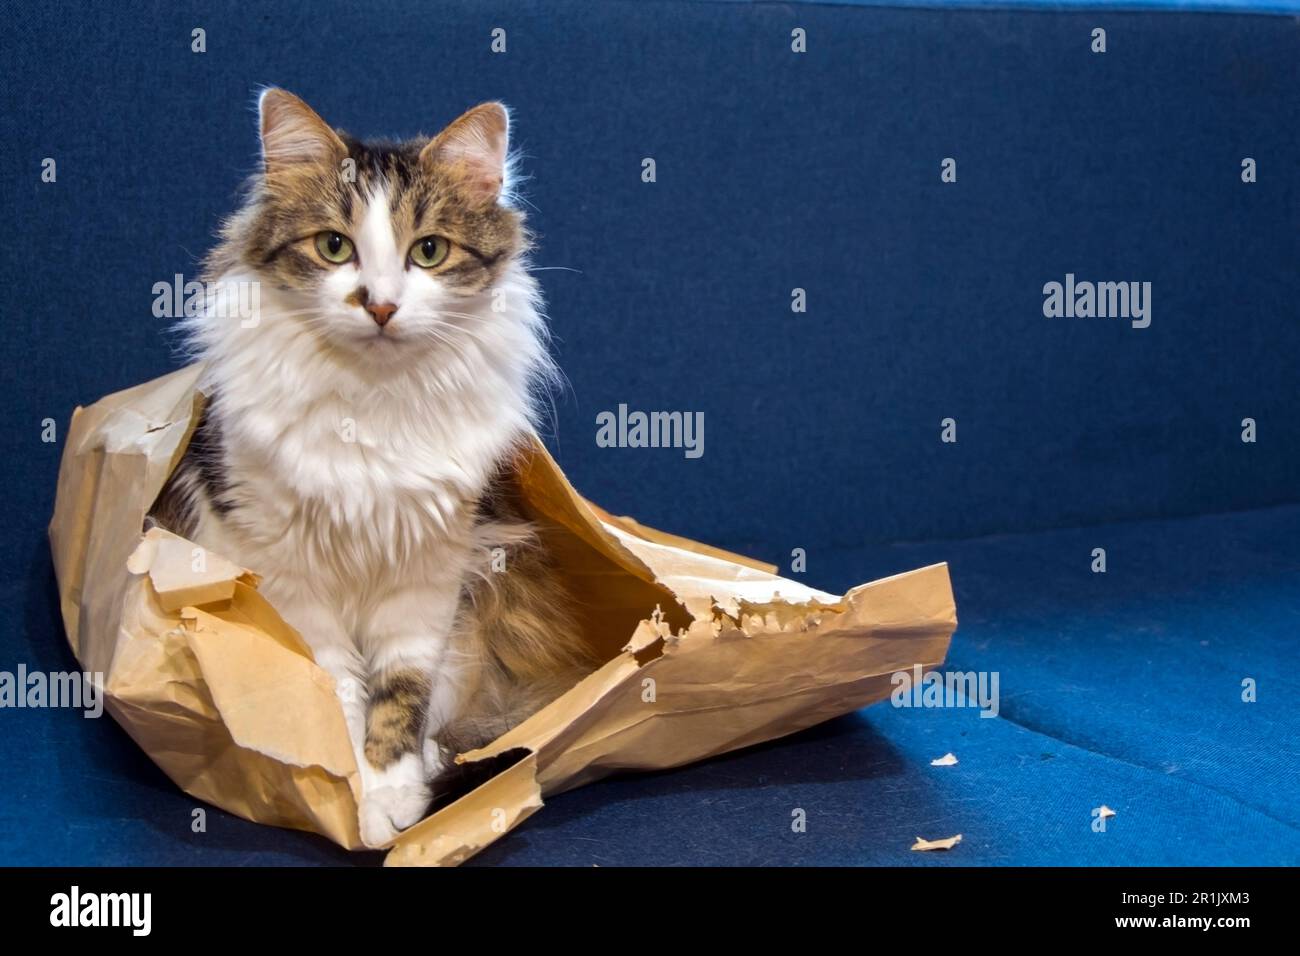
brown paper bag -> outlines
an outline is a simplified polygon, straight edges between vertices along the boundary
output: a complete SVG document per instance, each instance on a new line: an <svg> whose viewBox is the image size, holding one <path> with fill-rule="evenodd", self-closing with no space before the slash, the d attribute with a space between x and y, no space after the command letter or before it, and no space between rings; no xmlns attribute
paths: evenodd
<svg viewBox="0 0 1300 956"><path fill-rule="evenodd" d="M397 865L444 865L464 861L542 807L543 798L619 771L669 768L785 735L886 698L895 672L941 665L957 620L946 565L937 565L856 587L841 599L774 575L775 568L609 515L577 495L541 444L536 442L513 471L523 502L559 563L580 609L584 635L607 663L553 703L484 749L461 756L464 761L496 760L507 769L398 836L386 862ZM314 831L348 848L361 848L357 816L359 777L331 677L315 665L308 647L258 593L256 574L210 554L199 571L192 543L158 529L142 535L143 519L185 448L203 400L196 387L199 369L196 365L75 410L61 466L50 536L68 639L83 669L103 674L107 710L185 792L253 821Z"/></svg>

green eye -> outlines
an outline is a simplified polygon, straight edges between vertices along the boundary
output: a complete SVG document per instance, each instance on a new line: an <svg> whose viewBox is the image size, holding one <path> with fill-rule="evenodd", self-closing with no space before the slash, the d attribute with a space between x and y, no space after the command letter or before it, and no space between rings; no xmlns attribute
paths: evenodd
<svg viewBox="0 0 1300 956"><path fill-rule="evenodd" d="M354 249L352 241L338 232L326 231L318 234L315 238L315 248L319 255L329 263L340 264L347 262L353 257Z"/></svg>
<svg viewBox="0 0 1300 956"><path fill-rule="evenodd" d="M412 246L409 253L409 257L412 263L422 268L429 269L437 266L445 259L449 251L449 243L445 238L437 236L428 236L416 241Z"/></svg>

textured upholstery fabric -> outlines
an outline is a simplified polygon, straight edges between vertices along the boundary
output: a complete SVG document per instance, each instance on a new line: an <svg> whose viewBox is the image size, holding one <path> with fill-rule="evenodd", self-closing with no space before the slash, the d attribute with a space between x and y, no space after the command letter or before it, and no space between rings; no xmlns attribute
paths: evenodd
<svg viewBox="0 0 1300 956"><path fill-rule="evenodd" d="M837 586L943 559L951 564L961 623L947 663L954 671L997 671L1000 714L984 719L977 709L904 709L886 702L782 741L679 770L607 780L551 799L545 809L474 861L486 864L801 864L959 865L974 864L1147 865L1300 863L1300 782L1294 755L1297 732L1293 674L1300 661L1295 635L1300 625L1300 508L833 552L808 567ZM194 802L170 783L111 720L85 720L73 711L7 712L0 831L6 834L5 863L202 864L377 862L372 854L349 856L320 837L257 826L209 808L206 833L190 832ZM49 587L36 575L30 587L29 636L8 652L51 671L74 666L49 623L55 613ZM964 842L946 855L910 852L915 836L933 839L958 833ZM1116 812L1103 833L1092 832L1092 811L1105 804ZM1107 548L1108 571L1090 572L1092 548ZM1242 679L1256 680L1257 702L1242 702ZM794 810L806 811L806 833L791 831ZM950 751L959 761L949 768L929 764Z"/></svg>
<svg viewBox="0 0 1300 956"><path fill-rule="evenodd" d="M5 507L0 668L70 668L44 540L62 443L40 441L45 418L64 430L72 407L168 371L183 360L152 309L154 283L190 276L256 156L252 98L263 83L295 90L333 122L362 135L430 133L481 99L511 104L559 360L570 382L545 437L576 486L613 512L787 565L793 547L807 550L809 583L834 590L931 561L950 560L961 622L950 665L1001 673L1001 716L878 707L782 742L677 772L609 781L565 796L481 858L482 863L1300 863L1300 784L1295 767L1300 439L1297 417L1300 36L1283 0L1234 13L691 2L493 2L325 4L289 0L272 5L155 3L130 11L56 3L6 8L1 45L6 232L0 266L0 459ZM0 863L362 862L312 837L256 827L210 810L207 833L190 832L190 801L113 725L64 711L0 712ZM705 454L596 447L594 416L619 406L705 413ZM1070 274L1089 280L1152 282L1152 323L1043 317L1043 284ZM909 853L911 839L963 832L964 844L948 855ZM1119 814L1094 834L1090 810L1105 803ZM1107 548L1108 573L1090 573L1091 548ZM1107 53L1089 52L1090 30L1107 29ZM1260 682L1257 703L1240 701L1244 677ZM492 28L507 30L507 53L489 51ZM793 28L807 30L808 53L790 52ZM940 183L940 162L957 159L957 182ZM957 444L938 440L946 417L957 420ZM807 810L808 833L791 833L793 809ZM1244 157L1258 162L1258 182L1241 182ZM1239 440L1245 417L1256 419L1258 442ZM44 158L57 160L57 182L40 182ZM191 53L192 29L206 30L206 53ZM792 289L806 290L807 312L791 312ZM656 159L657 182L640 181L645 157ZM951 749L957 767L928 766Z"/></svg>

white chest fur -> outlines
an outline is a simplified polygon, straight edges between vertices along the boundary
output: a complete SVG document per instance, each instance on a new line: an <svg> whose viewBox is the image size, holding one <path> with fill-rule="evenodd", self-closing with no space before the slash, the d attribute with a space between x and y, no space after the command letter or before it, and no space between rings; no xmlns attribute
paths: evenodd
<svg viewBox="0 0 1300 956"><path fill-rule="evenodd" d="M210 412L220 430L226 477L235 507L224 517L209 511L201 516L201 541L263 575L273 590L279 578L311 579L327 591L349 595L349 604L413 578L444 577L467 562L475 505L497 468L530 426L532 380L545 361L532 281L519 269L503 284L515 311L495 312L485 300L481 312L464 312L460 320L475 323L459 349L395 355L392 363L365 361L322 344L293 302L263 293L261 322L251 330L236 322L206 320L194 329L208 364L204 387L212 397Z"/></svg>

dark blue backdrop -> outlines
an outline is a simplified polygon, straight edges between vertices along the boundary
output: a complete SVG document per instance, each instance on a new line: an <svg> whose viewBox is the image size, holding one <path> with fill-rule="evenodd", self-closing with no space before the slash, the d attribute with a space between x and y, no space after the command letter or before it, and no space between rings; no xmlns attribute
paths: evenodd
<svg viewBox="0 0 1300 956"><path fill-rule="evenodd" d="M953 555L961 619L955 661L1000 640L1015 648L1118 640L1107 666L1089 653L1053 701L1101 721L1076 741L1090 754L1117 729L1088 708L1114 688L1123 648L1167 663L1171 682L1153 701L1184 692L1179 669L1188 649L1233 633L1267 594L1252 657L1215 661L1227 701L1241 675L1291 649L1296 623L1294 509L1260 513L1255 525L1199 524L1206 537L1150 531L1126 567L1128 618L1087 617L1087 554L1099 535L1069 545L1041 534L1002 562L995 542L903 551L870 546L1261 508L1300 500L1295 364L1300 351L1299 31L1294 17L1204 13L909 9L695 2L381 3L143 4L131 12L57 4L4 6L5 251L0 266L5 601L14 609L5 659L68 666L53 605L45 537L61 445L40 442L43 418L65 427L72 407L165 372L178 363L174 342L151 313L153 283L191 274L257 155L252 102L260 84L293 89L329 120L363 136L430 133L479 100L501 98L513 107L558 357L570 382L547 440L578 488L599 503L653 525L785 562L793 546L808 550L810 583L838 590L878 574ZM24 859L47 859L40 789L85 725L24 715L25 746L5 763L28 803L2 809L35 834ZM705 412L705 455L595 447L595 414L619 406ZM1065 277L1152 282L1153 323L1044 318L1042 286ZM1242 795L1266 787L1259 843L1297 860L1294 777L1255 780L1230 760L1207 771L1215 785L1236 772ZM112 758L63 760L59 791L75 804L86 774L115 780L131 748L114 737ZM1212 589L1220 566L1240 572L1218 615L1184 619L1184 574ZM1227 705L1208 731L1230 737L1264 732ZM130 787L122 802L173 799L175 791L140 762L154 798ZM1162 652L1125 643L1145 627L1181 635ZM1050 654L1033 650L1013 659L1026 689L1045 686L1031 666ZM1268 735L1296 731L1292 709L1272 697ZM1029 587L1057 596L1033 605L1033 627L1010 611ZM1152 690L1129 668L1122 712ZM1089 52L1092 27L1108 29L1108 52ZM943 418L957 419L958 443L939 442ZM792 28L807 29L808 53L790 52ZM1258 421L1258 443L1240 442L1242 418ZM887 771L911 764L865 745ZM507 53L490 52L492 28L507 29ZM958 160L957 183L939 181L944 157ZM1258 183L1241 182L1242 158L1258 161ZM43 158L57 159L57 183L40 182ZM192 28L206 29L207 52L191 53ZM657 183L641 182L642 158L656 159ZM807 313L791 313L794 287L807 290ZM1223 544L1256 541L1227 563Z"/></svg>
<svg viewBox="0 0 1300 956"><path fill-rule="evenodd" d="M12 72L5 120L11 224L0 278L5 316L4 468L20 515L47 515L59 447L35 443L40 421L167 370L177 362L152 310L152 283L193 271L256 156L253 89L268 82L296 90L333 122L365 135L434 131L474 102L498 96L514 107L540 252L559 357L573 387L559 401L553 448L579 488L608 507L669 529L779 557L790 549L1059 526L1108 519L1234 509L1296 500L1300 450L1294 419L1294 362L1300 351L1300 230L1296 229L1300 69L1294 20L1261 16L1007 13L690 3L396 4L349 13L328 4L212 5L198 12L170 3L131 17L84 10L29 10L6 40ZM633 408L704 411L706 455L596 448L594 416L625 401ZM1153 323L1143 331L1118 321L1044 318L1042 285L1065 277L1153 282ZM1109 52L1090 53L1089 30L1104 20ZM792 54L789 33L798 24L809 31L809 53ZM1240 443L1241 418L1258 420L1259 444ZM939 442L941 418L958 420L958 443ZM58 159L58 183L40 183L41 159ZM1239 162L1255 157L1260 181L1243 185ZM942 158L958 159L958 182L940 183ZM489 32L507 28L508 52L492 54ZM207 53L190 52L191 27L207 30ZM793 287L807 289L808 313L790 311ZM645 156L657 160L657 183L640 181Z"/></svg>

